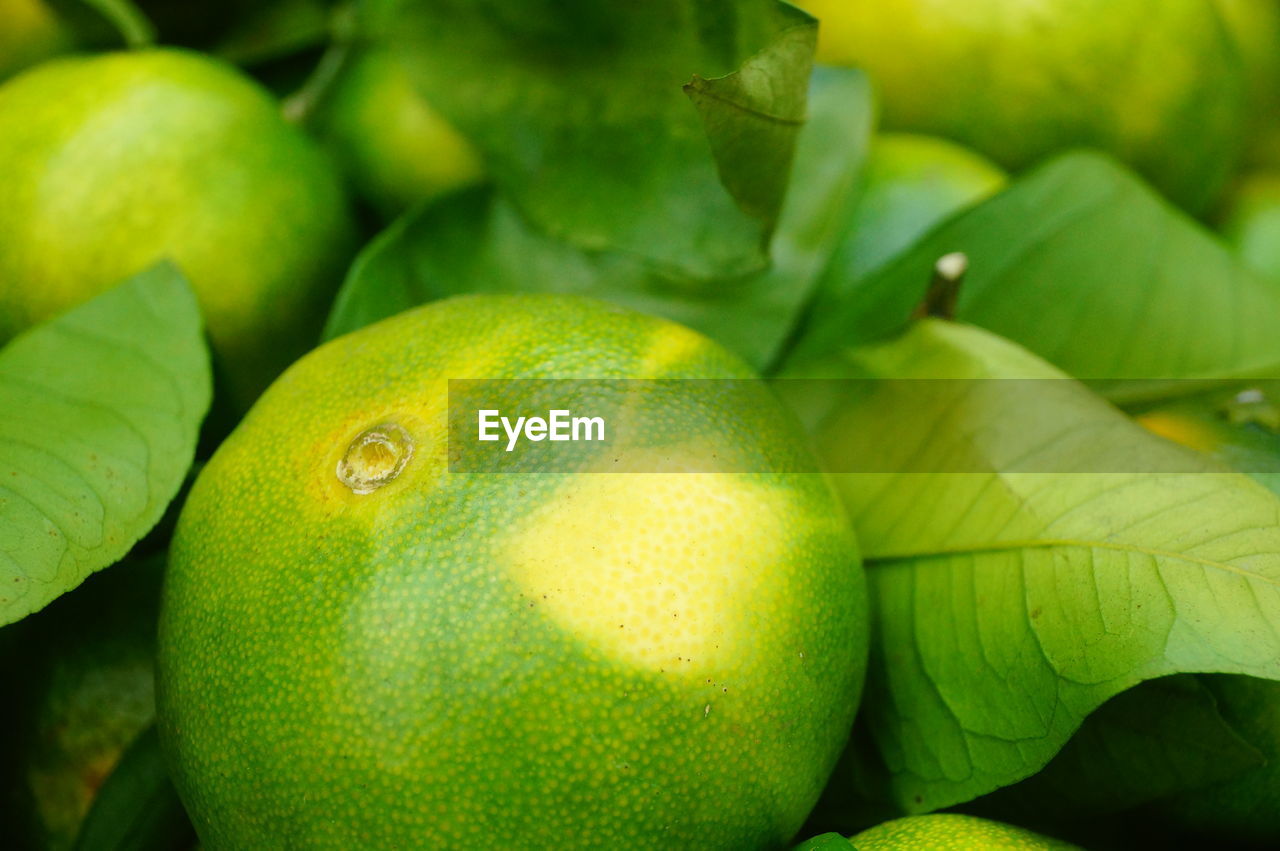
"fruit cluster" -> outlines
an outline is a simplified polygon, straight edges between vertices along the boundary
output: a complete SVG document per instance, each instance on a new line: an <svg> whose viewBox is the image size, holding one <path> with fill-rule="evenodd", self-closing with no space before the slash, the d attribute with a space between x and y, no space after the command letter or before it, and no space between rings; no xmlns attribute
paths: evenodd
<svg viewBox="0 0 1280 851"><path fill-rule="evenodd" d="M801 0L655 0L582 4L424 0L0 0L0 674L8 685L0 759L0 847L22 849L577 847L780 849L1280 848L1280 0Z"/></svg>

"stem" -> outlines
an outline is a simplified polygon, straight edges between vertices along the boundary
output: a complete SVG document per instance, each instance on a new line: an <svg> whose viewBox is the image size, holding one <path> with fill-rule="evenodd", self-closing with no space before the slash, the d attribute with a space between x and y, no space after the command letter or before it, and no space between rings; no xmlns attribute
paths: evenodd
<svg viewBox="0 0 1280 851"><path fill-rule="evenodd" d="M352 61L356 16L353 4L345 4L335 9L331 19L331 43L309 76L298 90L283 100L282 112L286 120L300 126L306 126L317 109L325 99L348 64Z"/></svg>
<svg viewBox="0 0 1280 851"><path fill-rule="evenodd" d="M967 255L961 252L953 252L940 257L935 264L930 284L923 300L914 313L914 318L932 317L950 320L955 318L959 292L968 268L969 261Z"/></svg>
<svg viewBox="0 0 1280 851"><path fill-rule="evenodd" d="M351 44L334 42L325 52L312 73L298 91L284 99L282 109L285 119L297 125L305 126L328 94L346 66L351 59L352 48Z"/></svg>

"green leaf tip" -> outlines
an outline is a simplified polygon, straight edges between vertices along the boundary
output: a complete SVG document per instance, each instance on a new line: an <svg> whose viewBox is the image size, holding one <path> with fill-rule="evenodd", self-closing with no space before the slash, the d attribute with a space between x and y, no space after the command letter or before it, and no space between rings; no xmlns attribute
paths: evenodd
<svg viewBox="0 0 1280 851"><path fill-rule="evenodd" d="M781 212L800 129L805 123L807 83L811 70L817 35L817 21L805 15L805 20L782 31L776 40L729 75L709 80L696 75L684 88L703 120L722 183L746 213L766 223L771 231Z"/></svg>

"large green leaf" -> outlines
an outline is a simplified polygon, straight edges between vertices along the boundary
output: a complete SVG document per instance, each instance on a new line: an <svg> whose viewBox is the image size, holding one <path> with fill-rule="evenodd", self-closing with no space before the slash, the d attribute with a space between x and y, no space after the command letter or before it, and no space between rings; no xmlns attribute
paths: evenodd
<svg viewBox="0 0 1280 851"><path fill-rule="evenodd" d="M786 174L804 113L806 84L811 66L817 22L795 8L775 0L650 0L642 3L556 2L549 0L365 0L361 8L365 36L395 45L426 99L477 145L496 181L537 228L586 250L632 253L696 278L745 273L764 266L764 249L782 205Z"/></svg>
<svg viewBox="0 0 1280 851"><path fill-rule="evenodd" d="M937 228L911 250L861 284L840 307L817 316L798 349L798 357L812 356L838 345L881 338L902 328L928 285L935 260L949 252L966 252L970 262L957 307L957 317L1013 339L1076 377L1109 382L1105 389L1117 399L1176 394L1193 390L1191 379L1213 380L1242 375L1280 375L1280 288L1250 271L1214 237L1117 164L1097 154L1077 153L1063 156L1016 181L1006 192Z"/></svg>
<svg viewBox="0 0 1280 851"><path fill-rule="evenodd" d="M116 561L160 519L192 461L199 427L210 401L210 367L196 300L177 269L165 263L14 339L0 351L0 507L0 625L20 619L80 584L91 573Z"/></svg>
<svg viewBox="0 0 1280 851"><path fill-rule="evenodd" d="M1280 500L1251 479L1151 434L1043 361L982 329L924 319L892 342L844 351L791 370L790 375L838 378L836 382L787 382L815 436L854 522L866 555L874 604L872 660L864 709L901 805L917 812L959 803L1019 780L1043 768L1098 705L1142 681L1175 673L1213 671L1280 678Z"/></svg>
<svg viewBox="0 0 1280 851"><path fill-rule="evenodd" d="M868 146L872 113L866 78L857 72L823 69L814 74L809 102L812 115L802 134L786 205L772 244L773 266L762 273L707 282L682 276L628 254L587 252L537 231L512 204L487 189L453 196L402 218L372 244L356 262L336 302L325 333L332 338L424 302L467 292L568 292L591 295L680 321L714 337L760 368L772 361L833 250L854 198L858 175Z"/></svg>

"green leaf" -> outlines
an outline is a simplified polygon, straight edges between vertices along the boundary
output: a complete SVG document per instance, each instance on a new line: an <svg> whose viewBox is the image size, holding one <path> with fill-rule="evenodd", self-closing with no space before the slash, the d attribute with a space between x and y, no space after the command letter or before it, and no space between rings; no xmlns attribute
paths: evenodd
<svg viewBox="0 0 1280 851"><path fill-rule="evenodd" d="M1280 831L1280 813L1276 806L1276 793L1280 786L1280 694L1280 683L1251 677L1204 675L1199 678L1204 687L1214 695L1220 715L1266 759L1262 763L1225 781L1158 800L1134 814L1140 819L1171 823L1182 830L1218 840L1233 840L1253 848L1274 848Z"/></svg>
<svg viewBox="0 0 1280 851"><path fill-rule="evenodd" d="M474 292L568 292L591 295L685 323L713 337L759 368L772 361L812 290L835 245L855 194L856 182L869 142L871 115L870 96L865 77L857 72L825 69L814 74L810 97L811 117L801 136L790 193L771 248L775 263L769 270L749 276L708 282L677 275L627 254L585 252L537 231L510 202L486 189L452 196L400 219L365 250L356 262L337 299L325 333L329 339L414 306L451 295Z"/></svg>
<svg viewBox="0 0 1280 851"><path fill-rule="evenodd" d="M803 12L776 0L653 0L628 5L534 0L427 2L420 0L366 0L361 9L364 34L397 47L425 98L479 147L497 183L537 228L584 250L625 252L670 268L674 273L702 278L755 271L765 264L764 250L782 205L786 176L801 121L817 23Z"/></svg>
<svg viewBox="0 0 1280 851"><path fill-rule="evenodd" d="M903 328L930 281L934 262L945 253L967 253L970 267L960 291L956 316L1014 340L1078 378L1108 382L1103 388L1118 401L1192 392L1192 379L1211 381L1251 375L1280 375L1280 288L1249 271L1216 239L1111 160L1095 154L1074 153L1059 158L1016 181L1006 192L937 228L911 250L865 281L841 306L818 316L797 350L797 359L811 357L845 344L880 339Z"/></svg>
<svg viewBox="0 0 1280 851"><path fill-rule="evenodd" d="M0 625L18 620L80 584L89 574L120 559L161 517L193 459L198 430L210 400L210 369L196 301L186 282L175 268L165 263L44 324L33 327L0 350L0 492Z"/></svg>
<svg viewBox="0 0 1280 851"><path fill-rule="evenodd" d="M1046 827L1074 823L1081 818L1119 812L1176 793L1227 780L1266 763L1266 756L1249 742L1221 714L1214 693L1193 675L1182 675L1145 682L1110 699L1092 714L1058 755L1038 774L974 803L978 814Z"/></svg>
<svg viewBox="0 0 1280 851"><path fill-rule="evenodd" d="M77 836L73 851L177 851L190 848L195 844L196 836L165 767L156 730L153 724L142 732L122 755L120 761L99 790Z"/></svg>
<svg viewBox="0 0 1280 851"><path fill-rule="evenodd" d="M850 513L866 555L874 606L872 659L863 711L891 775L895 800L914 812L950 806L1017 781L1043 768L1089 715L1110 698L1145 680L1177 673L1217 671L1280 678L1280 500L1250 479L1151 434L1040 359L981 329L924 319L892 342L837 353L788 372L793 377L880 379L820 383L822 394L805 384L801 409Z"/></svg>
<svg viewBox="0 0 1280 851"><path fill-rule="evenodd" d="M710 81L696 75L684 88L703 120L722 182L744 211L763 222L775 222L786 193L792 158L798 134L805 118L806 98L816 34L812 26L794 26L782 32L772 46L747 60L739 71Z"/></svg>

